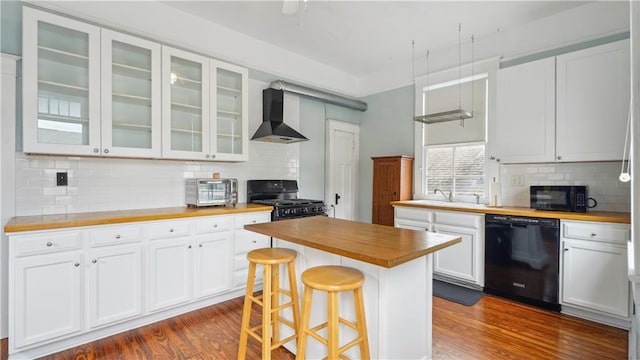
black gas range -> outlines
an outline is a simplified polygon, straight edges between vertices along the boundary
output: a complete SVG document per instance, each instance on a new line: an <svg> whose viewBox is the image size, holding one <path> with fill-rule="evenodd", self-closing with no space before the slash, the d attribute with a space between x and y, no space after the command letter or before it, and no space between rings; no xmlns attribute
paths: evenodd
<svg viewBox="0 0 640 360"><path fill-rule="evenodd" d="M274 208L271 214L271 220L275 221L312 216L322 215L326 216L325 203L321 200L301 199L297 198L298 190L298 185L296 180L247 180L247 202L273 206Z"/></svg>

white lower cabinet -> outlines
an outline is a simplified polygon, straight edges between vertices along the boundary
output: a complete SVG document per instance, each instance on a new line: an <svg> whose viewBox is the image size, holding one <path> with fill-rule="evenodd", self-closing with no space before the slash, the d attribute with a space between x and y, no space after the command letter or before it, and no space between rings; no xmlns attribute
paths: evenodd
<svg viewBox="0 0 640 360"><path fill-rule="evenodd" d="M427 208L407 207L395 206L395 227L417 230L424 230L462 237L462 242L434 253L433 268L434 278L450 282L458 283L477 288L484 287L484 215L454 211L435 211Z"/></svg>
<svg viewBox="0 0 640 360"><path fill-rule="evenodd" d="M245 287L247 282L248 270L248 261L246 257L248 252L257 249L271 246L271 237L244 230L244 225L251 224L269 222L271 218L269 213L249 213L251 214L240 215L236 217L234 252L233 279L233 287ZM256 271L256 283L262 283L262 271Z"/></svg>
<svg viewBox="0 0 640 360"><path fill-rule="evenodd" d="M561 303L563 312L589 319L628 329L630 318L630 302L629 283L627 275L627 254L626 243L630 236L630 229L628 225L622 224L599 223L572 221L562 221L562 253L561 257L562 271Z"/></svg>
<svg viewBox="0 0 640 360"><path fill-rule="evenodd" d="M234 215L207 216L194 218L72 228L67 229L9 233L9 359L30 359L49 354L96 339L240 296L246 283L246 264L238 264L236 259L243 256L246 263L246 251L255 247L270 247L270 238L243 230L244 224L270 221L270 211ZM243 271L245 277L241 280L236 274Z"/></svg>
<svg viewBox="0 0 640 360"><path fill-rule="evenodd" d="M484 287L484 215L480 214L446 211L439 211L434 213L433 232L462 237L461 243L455 245L434 253L434 277L444 280L451 280L480 288Z"/></svg>
<svg viewBox="0 0 640 360"><path fill-rule="evenodd" d="M15 348L20 348L42 342L50 342L57 338L81 332L82 324L82 256L77 250L69 253L62 253L21 258L14 261L12 268L14 275L9 277L13 282L12 292L10 302L10 328L9 339Z"/></svg>
<svg viewBox="0 0 640 360"><path fill-rule="evenodd" d="M88 289L87 308L89 327L93 328L135 317L142 314L142 247L140 243L132 246L128 245L92 250L88 253L88 266L87 281Z"/></svg>
<svg viewBox="0 0 640 360"><path fill-rule="evenodd" d="M191 298L191 261L193 248L190 237L181 237L183 238L164 240L158 240L149 245L149 299L148 310L153 311L189 301Z"/></svg>

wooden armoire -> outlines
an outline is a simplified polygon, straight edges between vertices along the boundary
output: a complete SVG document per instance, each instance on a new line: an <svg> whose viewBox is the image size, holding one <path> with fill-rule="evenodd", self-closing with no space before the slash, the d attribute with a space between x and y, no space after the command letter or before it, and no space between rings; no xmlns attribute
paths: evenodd
<svg viewBox="0 0 640 360"><path fill-rule="evenodd" d="M372 157L373 163L373 187L372 210L372 224L394 225L394 209L390 204L391 201L408 200L412 199L413 168L413 157L401 155L396 156Z"/></svg>

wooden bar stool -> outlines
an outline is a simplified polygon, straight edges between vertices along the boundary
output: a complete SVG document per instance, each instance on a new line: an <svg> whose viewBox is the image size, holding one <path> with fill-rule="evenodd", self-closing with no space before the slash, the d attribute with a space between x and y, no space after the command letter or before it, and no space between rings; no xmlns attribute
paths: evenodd
<svg viewBox="0 0 640 360"><path fill-rule="evenodd" d="M319 266L305 270L301 276L304 286L302 320L298 342L296 359L305 359L306 353L307 336L310 335L328 347L328 359L347 359L342 353L355 345L360 344L360 359L370 359L363 298L362 287L365 279L363 273L356 269L342 266ZM309 327L313 290L327 291L328 313L328 321L312 328ZM355 304L356 318L356 324L339 317L338 306L338 298L339 292L353 290ZM358 335L354 340L341 347L339 345L338 328L341 323L357 331ZM321 336L316 332L327 327L327 339Z"/></svg>
<svg viewBox="0 0 640 360"><path fill-rule="evenodd" d="M250 335L262 343L262 359L271 359L271 350L276 348L298 337L299 317L299 303L294 264L297 254L295 250L280 248L264 248L251 251L247 255L249 266L248 279L244 304L238 355L238 359L245 359L246 355L248 336ZM250 328L250 315L253 302L262 307L262 321L261 325ZM256 265L263 265L263 290L262 295L254 296ZM281 264L287 264L289 284L289 290L281 289L279 282L279 268ZM281 341L278 325L282 323L294 329L294 334ZM293 314L293 322L286 320L280 316L280 312L290 306ZM280 294L288 296L291 301L280 306L279 302ZM256 331L261 328L261 337Z"/></svg>

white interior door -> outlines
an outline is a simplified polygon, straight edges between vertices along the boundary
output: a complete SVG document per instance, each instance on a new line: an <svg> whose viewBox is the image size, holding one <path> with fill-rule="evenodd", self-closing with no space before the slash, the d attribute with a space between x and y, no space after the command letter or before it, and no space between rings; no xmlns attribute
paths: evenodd
<svg viewBox="0 0 640 360"><path fill-rule="evenodd" d="M333 120L329 120L327 124L327 129L328 133L327 140L327 156L329 160L327 178L328 189L326 202L329 207L328 212L330 216L342 219L355 220L356 208L356 190L359 154L359 125Z"/></svg>

